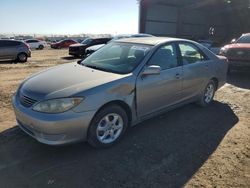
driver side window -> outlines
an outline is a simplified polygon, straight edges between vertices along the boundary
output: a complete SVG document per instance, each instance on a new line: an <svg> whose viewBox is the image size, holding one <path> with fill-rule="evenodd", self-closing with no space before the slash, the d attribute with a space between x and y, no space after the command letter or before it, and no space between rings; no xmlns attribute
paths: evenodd
<svg viewBox="0 0 250 188"><path fill-rule="evenodd" d="M175 45L171 44L169 44L161 47L157 50L151 58L148 63L148 65L157 65L161 67L161 70L164 70L176 67L178 66L178 62L176 50Z"/></svg>

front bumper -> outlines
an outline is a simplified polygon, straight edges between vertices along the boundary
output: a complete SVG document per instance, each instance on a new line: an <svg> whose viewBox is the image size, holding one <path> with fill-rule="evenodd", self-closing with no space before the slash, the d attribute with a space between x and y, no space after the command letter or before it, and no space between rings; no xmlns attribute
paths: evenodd
<svg viewBox="0 0 250 188"><path fill-rule="evenodd" d="M29 58L30 56L31 58L31 50L29 49L27 54Z"/></svg>
<svg viewBox="0 0 250 188"><path fill-rule="evenodd" d="M57 114L48 114L36 112L29 108L22 106L16 96L13 96L12 101L13 106L17 121L19 127L25 132L40 142L45 144L52 145L61 145L75 142L80 141L86 141L88 128L93 117L96 111L92 111L77 113L71 110L63 113Z"/></svg>
<svg viewBox="0 0 250 188"><path fill-rule="evenodd" d="M69 51L69 55L78 56L80 56L79 52L71 51Z"/></svg>
<svg viewBox="0 0 250 188"><path fill-rule="evenodd" d="M69 47L69 55L77 56L81 56L80 49L75 47L76 48L72 47Z"/></svg>

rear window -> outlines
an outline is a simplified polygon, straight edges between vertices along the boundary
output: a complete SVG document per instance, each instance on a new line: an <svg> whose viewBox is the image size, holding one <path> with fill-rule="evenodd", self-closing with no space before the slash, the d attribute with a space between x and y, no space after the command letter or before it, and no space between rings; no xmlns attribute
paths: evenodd
<svg viewBox="0 0 250 188"><path fill-rule="evenodd" d="M4 47L8 47L17 46L21 44L21 42L17 41L5 40L7 41L1 41L1 46Z"/></svg>

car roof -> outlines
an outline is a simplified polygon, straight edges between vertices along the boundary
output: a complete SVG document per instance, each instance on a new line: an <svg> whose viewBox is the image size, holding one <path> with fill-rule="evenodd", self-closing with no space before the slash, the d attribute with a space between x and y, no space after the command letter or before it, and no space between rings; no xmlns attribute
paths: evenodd
<svg viewBox="0 0 250 188"><path fill-rule="evenodd" d="M6 39L0 39L0 41L5 41L18 42L24 42L19 40Z"/></svg>
<svg viewBox="0 0 250 188"><path fill-rule="evenodd" d="M116 42L133 43L149 45L155 46L162 43L168 42L179 41L183 41L192 42L192 41L184 39L175 38L167 37L141 37L137 38L126 38L117 40Z"/></svg>

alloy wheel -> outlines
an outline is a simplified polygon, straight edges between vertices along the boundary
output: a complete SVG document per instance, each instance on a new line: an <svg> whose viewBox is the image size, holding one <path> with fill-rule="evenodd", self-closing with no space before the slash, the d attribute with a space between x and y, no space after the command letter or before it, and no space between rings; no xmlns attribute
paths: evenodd
<svg viewBox="0 0 250 188"><path fill-rule="evenodd" d="M96 131L97 138L101 143L108 144L113 142L119 137L122 132L124 125L124 123L122 117L118 114L114 113L110 113L110 114L105 115L99 122L97 126Z"/></svg>
<svg viewBox="0 0 250 188"><path fill-rule="evenodd" d="M213 98L215 90L214 86L211 82L210 85L209 83L205 91L204 100L207 104L211 102Z"/></svg>

